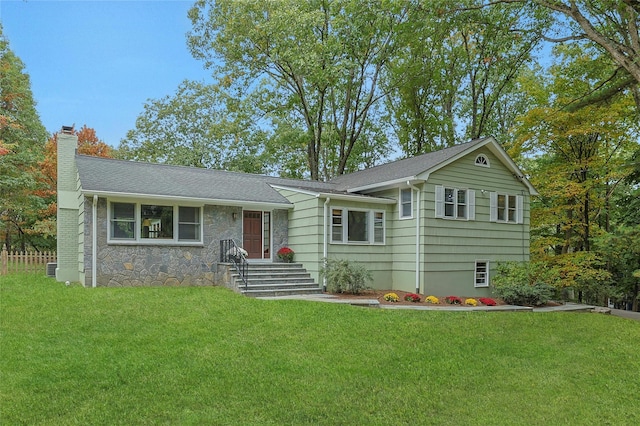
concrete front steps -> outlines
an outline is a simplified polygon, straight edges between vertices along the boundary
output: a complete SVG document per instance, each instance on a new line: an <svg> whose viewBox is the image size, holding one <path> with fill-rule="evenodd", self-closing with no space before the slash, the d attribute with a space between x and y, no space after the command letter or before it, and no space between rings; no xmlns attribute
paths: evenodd
<svg viewBox="0 0 640 426"><path fill-rule="evenodd" d="M298 295L305 295L322 294L321 288L304 268L302 264L296 263L250 263L248 269L248 286L246 286L240 277L235 271L231 274L231 278L242 294L252 297L274 297Z"/></svg>

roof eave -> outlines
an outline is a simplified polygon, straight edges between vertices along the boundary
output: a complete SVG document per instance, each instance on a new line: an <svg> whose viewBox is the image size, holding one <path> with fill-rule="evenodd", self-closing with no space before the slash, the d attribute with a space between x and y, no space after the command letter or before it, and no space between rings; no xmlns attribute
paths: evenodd
<svg viewBox="0 0 640 426"><path fill-rule="evenodd" d="M219 199L192 197L174 196L151 194L115 192L95 190L83 190L82 194L86 196L94 196L114 198L128 200L168 201L204 205L239 206L243 207L268 208L274 208L289 209L293 208L293 204L289 202L283 203L239 200Z"/></svg>
<svg viewBox="0 0 640 426"><path fill-rule="evenodd" d="M426 170L425 173L430 174L456 161L469 153L487 145L491 145L490 149L493 154L500 158L503 163L509 168L515 178L517 179L527 187L531 195L539 195L534 187L524 175L524 174L511 158L495 139L495 138L491 136L486 138L482 141L460 152L456 155Z"/></svg>
<svg viewBox="0 0 640 426"><path fill-rule="evenodd" d="M325 199L329 198L339 200L361 202L376 204L394 204L398 202L393 199L378 197L374 197L362 195L357 195L334 193L315 191L311 191L303 189L278 185L270 185L276 189L281 189L304 194L318 198Z"/></svg>
<svg viewBox="0 0 640 426"><path fill-rule="evenodd" d="M347 194L325 193L318 193L317 197L325 199L329 198L339 200L361 202L369 203L374 204L384 204L389 205L397 203L397 200L392 199L388 198L376 197L365 196L359 195L361 196Z"/></svg>
<svg viewBox="0 0 640 426"><path fill-rule="evenodd" d="M413 184L425 183L425 179L419 179L415 176L406 176L408 177L399 178L387 181L351 188L346 191L350 193L363 192L370 192L382 190L400 186L409 182Z"/></svg>

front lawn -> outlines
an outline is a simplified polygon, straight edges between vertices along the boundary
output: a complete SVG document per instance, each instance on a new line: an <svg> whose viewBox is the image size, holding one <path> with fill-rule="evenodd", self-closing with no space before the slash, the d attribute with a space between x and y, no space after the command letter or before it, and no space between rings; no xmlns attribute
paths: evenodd
<svg viewBox="0 0 640 426"><path fill-rule="evenodd" d="M86 425L181 424L552 424L640 424L638 400L640 393L640 322L596 314L509 312L449 312L373 309L304 301L265 301L246 298L222 288L84 288L65 285L43 277L16 275L0 278L0 424Z"/></svg>

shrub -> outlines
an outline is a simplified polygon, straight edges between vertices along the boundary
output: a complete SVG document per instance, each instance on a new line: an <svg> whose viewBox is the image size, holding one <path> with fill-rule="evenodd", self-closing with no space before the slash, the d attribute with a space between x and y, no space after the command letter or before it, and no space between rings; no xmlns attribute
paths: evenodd
<svg viewBox="0 0 640 426"><path fill-rule="evenodd" d="M366 284L373 279L371 273L364 266L351 262L345 259L327 259L319 274L327 280L327 287L330 292L338 293L359 294L370 287Z"/></svg>
<svg viewBox="0 0 640 426"><path fill-rule="evenodd" d="M462 299L456 296L448 296L445 298L445 302L449 304L456 304L454 305L462 304Z"/></svg>
<svg viewBox="0 0 640 426"><path fill-rule="evenodd" d="M404 300L407 301L413 302L415 303L420 302L421 299L419 295L413 293L409 293L405 295Z"/></svg>
<svg viewBox="0 0 640 426"><path fill-rule="evenodd" d="M439 299L437 297L433 296L429 296L425 298L425 302L434 304L438 304L439 303Z"/></svg>
<svg viewBox="0 0 640 426"><path fill-rule="evenodd" d="M478 299L481 303L487 306L496 306L497 302L493 299L484 297L482 297Z"/></svg>
<svg viewBox="0 0 640 426"><path fill-rule="evenodd" d="M554 288L541 280L547 276L544 269L541 265L529 263L511 262L498 263L497 273L493 280L494 290L497 296L504 300L507 304L530 306L539 306L548 302L554 293Z"/></svg>
<svg viewBox="0 0 640 426"><path fill-rule="evenodd" d="M384 295L384 300L391 302L398 302L399 300L399 296L395 293L388 293Z"/></svg>
<svg viewBox="0 0 640 426"><path fill-rule="evenodd" d="M475 299L471 298L467 298L465 301L465 305L476 306L478 302Z"/></svg>

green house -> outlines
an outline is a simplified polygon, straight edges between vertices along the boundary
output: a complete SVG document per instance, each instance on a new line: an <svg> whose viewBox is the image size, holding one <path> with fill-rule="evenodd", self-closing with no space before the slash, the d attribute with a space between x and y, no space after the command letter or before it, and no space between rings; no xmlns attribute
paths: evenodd
<svg viewBox="0 0 640 426"><path fill-rule="evenodd" d="M224 249L221 241L233 241L246 251L249 266L281 262L276 254L283 246L293 249L296 259L320 285L319 271L325 259L348 259L362 264L374 274L373 288L418 292L422 294L480 296L490 294L492 269L497 261L525 261L529 259L529 202L536 191L513 161L493 138L479 139L434 152L389 163L322 182L82 156L75 153L77 141L73 135L61 133L58 142L58 281L78 281L87 286L187 285L220 285L220 265Z"/></svg>

